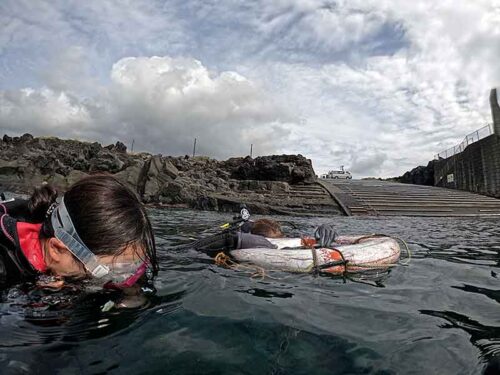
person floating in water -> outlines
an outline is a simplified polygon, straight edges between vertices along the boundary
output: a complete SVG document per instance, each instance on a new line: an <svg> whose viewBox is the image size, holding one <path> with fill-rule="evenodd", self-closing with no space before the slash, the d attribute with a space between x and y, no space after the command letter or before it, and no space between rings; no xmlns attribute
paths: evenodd
<svg viewBox="0 0 500 375"><path fill-rule="evenodd" d="M115 178L105 175L88 176L74 184L60 198L55 189L48 184L36 189L28 201L20 200L0 202L0 287L4 288L19 282L30 281L43 274L55 276L58 283L62 284L67 279L89 279L107 289L126 289L137 285L140 280L154 277L158 271L155 242L151 225L145 209L136 194Z"/></svg>
<svg viewBox="0 0 500 375"><path fill-rule="evenodd" d="M235 222L241 224L232 227L214 235L200 239L188 245L191 248L211 254L216 254L221 251L227 252L237 249L260 248L278 248L268 239L276 239L285 237L280 224L275 220L263 218L252 221L248 220L241 222L241 218ZM315 230L314 235L319 245L323 247L331 247L335 242L337 234L333 226L322 224Z"/></svg>
<svg viewBox="0 0 500 375"><path fill-rule="evenodd" d="M284 236L281 226L277 221L271 219L267 219L259 219L255 221L246 221L241 227L241 231L244 232L269 238L283 238Z"/></svg>

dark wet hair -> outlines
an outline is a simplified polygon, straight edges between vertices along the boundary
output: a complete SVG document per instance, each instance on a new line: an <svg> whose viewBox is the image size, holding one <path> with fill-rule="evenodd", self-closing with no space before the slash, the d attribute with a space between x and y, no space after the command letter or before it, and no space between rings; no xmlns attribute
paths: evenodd
<svg viewBox="0 0 500 375"><path fill-rule="evenodd" d="M273 220L267 219L257 219L253 224L251 231L252 234L259 235L270 238L278 238L283 237L283 233L281 227L279 223Z"/></svg>
<svg viewBox="0 0 500 375"><path fill-rule="evenodd" d="M39 223L44 221L46 218L47 211L52 204L56 201L58 194L57 190L53 186L49 185L44 185L35 188L28 202L28 209L30 213L30 221L37 222Z"/></svg>
<svg viewBox="0 0 500 375"><path fill-rule="evenodd" d="M78 234L87 247L96 255L119 255L129 246L135 246L143 249L153 275L157 275L158 269L155 242L152 227L145 209L138 196L125 185L110 175L93 175L84 178L72 185L64 194L64 201L73 223ZM43 215L43 225L41 234L45 237L54 237L53 230L50 221L50 215L46 215L47 211L57 197L57 193L53 187L45 185L35 191L29 201L30 209L34 215Z"/></svg>

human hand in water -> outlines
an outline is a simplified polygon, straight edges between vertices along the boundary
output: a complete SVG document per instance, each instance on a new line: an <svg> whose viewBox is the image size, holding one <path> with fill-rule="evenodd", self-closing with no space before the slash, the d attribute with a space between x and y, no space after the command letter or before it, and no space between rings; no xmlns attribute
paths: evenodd
<svg viewBox="0 0 500 375"><path fill-rule="evenodd" d="M317 241L317 243L320 247L331 248L335 244L336 236L337 238L337 233L334 228L332 224L323 224L315 229L314 236Z"/></svg>

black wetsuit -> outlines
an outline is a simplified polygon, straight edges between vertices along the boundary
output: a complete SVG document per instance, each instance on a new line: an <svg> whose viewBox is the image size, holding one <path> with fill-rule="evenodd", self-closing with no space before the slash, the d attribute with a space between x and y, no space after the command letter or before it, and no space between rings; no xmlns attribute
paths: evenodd
<svg viewBox="0 0 500 375"><path fill-rule="evenodd" d="M25 221L29 222L30 217L28 208L27 201L21 199L17 199L13 201L0 203L0 289L1 289L18 282L31 279L37 275L38 273L25 257L20 246L17 230L17 221Z"/></svg>
<svg viewBox="0 0 500 375"><path fill-rule="evenodd" d="M265 237L248 233L238 230L227 230L217 234L198 240L188 245L188 246L197 250L212 253L223 251L229 251L237 249L252 248L277 248L271 243Z"/></svg>

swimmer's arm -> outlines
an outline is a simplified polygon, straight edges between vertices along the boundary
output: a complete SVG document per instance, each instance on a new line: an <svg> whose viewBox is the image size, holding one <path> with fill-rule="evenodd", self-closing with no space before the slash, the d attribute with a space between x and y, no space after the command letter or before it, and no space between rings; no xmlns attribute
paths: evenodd
<svg viewBox="0 0 500 375"><path fill-rule="evenodd" d="M238 240L236 248L238 249L261 248L276 249L278 246L274 245L268 240L265 237L248 233L238 233Z"/></svg>

